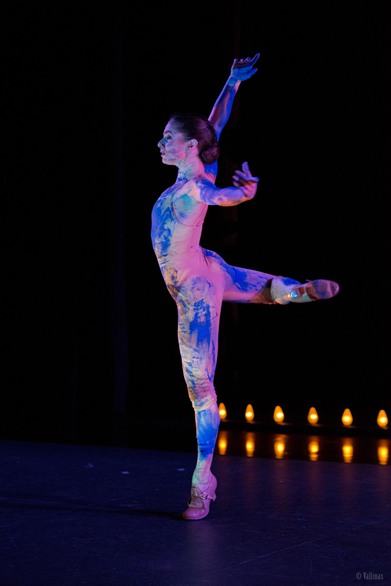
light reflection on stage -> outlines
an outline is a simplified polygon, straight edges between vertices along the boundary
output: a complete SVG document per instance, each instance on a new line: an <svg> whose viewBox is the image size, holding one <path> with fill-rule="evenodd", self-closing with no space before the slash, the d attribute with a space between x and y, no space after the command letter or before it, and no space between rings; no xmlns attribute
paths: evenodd
<svg viewBox="0 0 391 586"><path fill-rule="evenodd" d="M349 463L367 463L383 465L390 465L390 439L384 438L362 437L347 437L288 434L244 431L234 430L220 430L217 441L216 453L220 455L236 455L252 457L261 457L281 459L293 459L317 461L333 461Z"/></svg>

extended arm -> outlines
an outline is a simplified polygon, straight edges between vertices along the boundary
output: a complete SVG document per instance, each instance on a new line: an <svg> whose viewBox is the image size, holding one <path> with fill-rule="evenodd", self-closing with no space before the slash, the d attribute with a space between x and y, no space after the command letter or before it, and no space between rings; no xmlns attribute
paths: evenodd
<svg viewBox="0 0 391 586"><path fill-rule="evenodd" d="M252 199L256 194L259 178L252 176L247 162L242 164L242 171L237 171L233 178L234 187L222 188L218 188L210 181L203 179L194 179L189 182L186 187L191 189L187 194L193 198L209 205L230 206L234 206Z"/></svg>
<svg viewBox="0 0 391 586"><path fill-rule="evenodd" d="M259 52L253 59L239 60L235 59L231 69L230 75L221 93L213 107L212 111L209 117L209 121L215 129L218 140L222 130L226 124L230 116L232 109L234 99L241 82L253 76L257 70L253 68L260 55Z"/></svg>

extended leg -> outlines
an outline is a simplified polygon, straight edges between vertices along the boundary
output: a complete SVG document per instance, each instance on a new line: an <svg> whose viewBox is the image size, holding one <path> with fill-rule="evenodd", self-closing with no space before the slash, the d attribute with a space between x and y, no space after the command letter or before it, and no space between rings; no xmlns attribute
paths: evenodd
<svg viewBox="0 0 391 586"><path fill-rule="evenodd" d="M269 274L249 269L245 269L237 267L230 267L233 276L232 283L224 292L223 299L225 301L240 303L275 303L283 305L291 303L305 303L321 299L328 299L335 296L339 290L338 284L332 281L324 280L311 281L303 284L293 279Z"/></svg>
<svg viewBox="0 0 391 586"><path fill-rule="evenodd" d="M284 278L254 270L237 267L231 267L232 282L229 287L224 291L223 300L225 301L239 303L250 303L269 304L280 303L280 299L284 295L289 294L289 288L300 284L299 282L291 279Z"/></svg>

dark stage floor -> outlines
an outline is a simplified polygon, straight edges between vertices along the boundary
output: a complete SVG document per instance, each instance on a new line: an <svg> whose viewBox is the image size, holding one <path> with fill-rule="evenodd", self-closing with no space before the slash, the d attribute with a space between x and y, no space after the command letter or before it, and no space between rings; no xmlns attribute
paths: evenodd
<svg viewBox="0 0 391 586"><path fill-rule="evenodd" d="M179 451L79 446L11 441L1 441L1 547L0 586L75 586L79 585L178 586L225 585L312 586L378 583L391 585L390 466L386 465L227 455L216 455L213 468L218 481L217 498L207 519L188 523L180 519L188 498L195 454Z"/></svg>

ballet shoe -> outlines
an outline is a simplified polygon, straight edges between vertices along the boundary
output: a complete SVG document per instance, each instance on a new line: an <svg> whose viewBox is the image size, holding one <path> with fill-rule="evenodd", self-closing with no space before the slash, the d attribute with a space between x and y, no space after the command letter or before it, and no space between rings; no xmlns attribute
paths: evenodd
<svg viewBox="0 0 391 586"><path fill-rule="evenodd" d="M339 285L335 282L327 280L320 280L309 281L304 284L300 284L295 286L290 290L289 295L290 300L295 301L306 301L305 297L309 298L310 301L330 299L339 293Z"/></svg>
<svg viewBox="0 0 391 586"><path fill-rule="evenodd" d="M201 491L197 486L192 486L191 491L191 496L188 502L188 508L182 515L185 520L200 520L208 515L210 506L210 502L216 500L216 493L217 481L214 475L211 472L211 479L210 483L205 491Z"/></svg>

